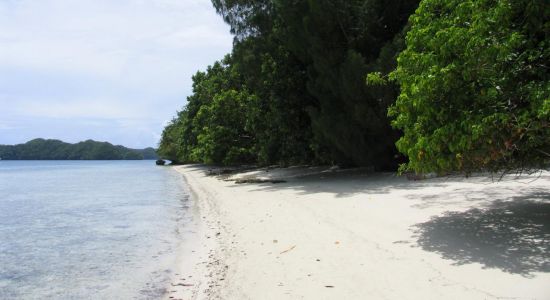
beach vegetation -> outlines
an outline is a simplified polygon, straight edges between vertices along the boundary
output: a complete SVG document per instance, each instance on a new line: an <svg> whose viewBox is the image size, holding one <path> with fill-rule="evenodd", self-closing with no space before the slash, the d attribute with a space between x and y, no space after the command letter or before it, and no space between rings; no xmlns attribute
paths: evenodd
<svg viewBox="0 0 550 300"><path fill-rule="evenodd" d="M548 73L549 49L550 7L542 1L450 0L211 0L214 6L234 35L234 45L230 54L193 77L193 91L183 108L164 130L159 146L160 155L175 162L196 162L216 164L252 164L265 165L330 164L344 166L367 166L377 170L397 170L418 173L435 173L486 171L502 171L546 168L550 163L550 79Z"/></svg>
<svg viewBox="0 0 550 300"><path fill-rule="evenodd" d="M159 146L161 155L187 162L234 164L244 161L265 165L274 164L285 165L315 163L361 166L372 166L378 169L395 169L399 160L395 144L400 135L399 131L392 128L386 111L398 95L397 85L365 86L365 78L369 72L389 73L395 67L397 54L404 46L403 39L408 17L416 8L418 1L395 0L390 2L378 0L328 1L292 1L288 0L266 1L243 0L239 1L214 0L213 4L217 11L229 25L235 37L233 50L229 58L214 64L204 73L200 72L195 76L193 93L178 116L165 130ZM241 102L239 114L218 111L226 107L219 102L223 99L224 104ZM218 78L215 83L208 83L214 77ZM220 66L225 69L221 73L217 71ZM203 85L210 87L205 92Z"/></svg>
<svg viewBox="0 0 550 300"><path fill-rule="evenodd" d="M543 1L521 0L517 1L473 0L468 1L456 0L447 1L433 0L423 0L416 12L410 19L410 27L406 39L406 49L399 54L397 70L391 75L400 85L400 93L396 103L389 110L393 126L403 131L403 135L397 143L398 149L410 159L401 169L419 172L441 172L458 171L467 173L479 170L498 171L545 168L550 163L550 64L550 6Z"/></svg>

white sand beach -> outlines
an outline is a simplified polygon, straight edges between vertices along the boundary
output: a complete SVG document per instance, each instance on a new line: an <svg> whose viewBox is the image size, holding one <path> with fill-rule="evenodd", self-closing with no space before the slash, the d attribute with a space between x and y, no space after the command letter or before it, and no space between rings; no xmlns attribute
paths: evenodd
<svg viewBox="0 0 550 300"><path fill-rule="evenodd" d="M388 173L370 173L359 170L343 171L318 168L263 169L224 177L207 175L208 167L190 165L174 167L183 175L193 191L198 223L198 240L191 243L181 258L181 264L170 288L169 299L550 299L550 172L544 172L518 178L507 176L502 179L480 176L468 178L448 177L414 181ZM234 180L243 179L286 181L277 183L265 182L236 184Z"/></svg>

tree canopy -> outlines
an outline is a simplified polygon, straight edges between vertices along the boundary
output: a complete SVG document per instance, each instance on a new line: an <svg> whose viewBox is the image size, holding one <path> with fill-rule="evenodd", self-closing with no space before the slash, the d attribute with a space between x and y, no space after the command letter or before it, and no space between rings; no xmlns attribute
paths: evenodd
<svg viewBox="0 0 550 300"><path fill-rule="evenodd" d="M418 1L392 1L391 6L380 0L333 1L290 1L214 0L213 4L235 34L234 48L230 56L221 62L216 63L204 73L200 72L194 77L194 90L183 110L166 129L160 144L160 153L183 162L195 161L199 162L232 164L244 161L265 164L331 163L336 164L373 166L379 169L395 168L397 164L395 142L400 134L391 127L385 111L398 94L395 86L371 87L364 84L366 73L373 71L389 72L395 64L397 52L403 45L402 36L408 17L416 7ZM222 103L238 102L240 113L232 114L233 106L224 112ZM200 89L203 85L210 86L208 93Z"/></svg>
<svg viewBox="0 0 550 300"><path fill-rule="evenodd" d="M400 83L401 91L396 104L390 110L394 125L405 132L397 144L399 150L408 156L410 162L403 168L420 172L436 171L440 172L485 170L496 171L523 168L542 168L548 165L550 157L550 76L548 63L550 59L550 7L543 1L520 0L516 1L475 0L461 1L423 0L411 21L411 28L406 37L407 47L399 56L397 69L392 76Z"/></svg>
<svg viewBox="0 0 550 300"><path fill-rule="evenodd" d="M187 98L187 103L163 132L159 147L160 155L176 162L198 162L218 164L336 164L346 166L368 166L378 170L395 170L400 163L403 171L440 172L487 170L492 171L520 168L543 168L549 165L550 142L549 121L550 114L548 66L549 6L540 1L453 0L212 0L214 7L230 27L235 37L232 53L193 77L193 94Z"/></svg>

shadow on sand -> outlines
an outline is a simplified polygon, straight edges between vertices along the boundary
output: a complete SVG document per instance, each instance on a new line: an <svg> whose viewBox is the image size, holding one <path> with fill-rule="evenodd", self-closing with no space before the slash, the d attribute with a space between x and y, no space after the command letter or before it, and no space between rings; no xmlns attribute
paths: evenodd
<svg viewBox="0 0 550 300"><path fill-rule="evenodd" d="M448 212L433 218L430 221L413 226L419 247L426 251L435 252L459 265L478 263L487 268L496 268L506 272L531 277L533 272L550 272L550 190L546 188L534 188L527 185L518 196L508 196L507 186L491 186L497 179L482 174L478 177L464 178L459 176L439 178L419 181L410 181L391 173L372 173L350 170L345 172L316 174L285 179L289 182L278 184L254 184L252 191L269 191L295 190L299 194L310 195L320 193L331 194L338 198L352 196L356 194L386 194L398 191L418 191L406 196L414 201L412 207L420 209L435 208L444 210L450 205L466 205L474 208L461 212ZM449 186L459 182L474 183L476 188L461 188L450 190ZM191 166L192 169L207 171L207 166ZM546 173L536 178L549 180L550 176ZM517 177L511 176L503 180L518 181ZM516 185L509 192L518 193ZM531 182L533 178L527 177L525 183ZM433 192L434 187L440 189ZM233 185L234 189L240 185Z"/></svg>
<svg viewBox="0 0 550 300"><path fill-rule="evenodd" d="M436 217L429 221L415 226L419 246L425 250L439 253L446 259L454 260L457 265L472 263L479 263L488 268L497 268L507 272L530 277L532 272L550 272L550 192L539 190L526 196L509 198L505 201L496 201L484 209L471 209L464 212L449 212L442 216Z"/></svg>

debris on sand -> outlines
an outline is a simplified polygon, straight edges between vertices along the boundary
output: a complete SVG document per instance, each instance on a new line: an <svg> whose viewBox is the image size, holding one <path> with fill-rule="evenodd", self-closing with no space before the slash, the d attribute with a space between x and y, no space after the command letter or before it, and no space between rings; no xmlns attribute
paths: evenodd
<svg viewBox="0 0 550 300"><path fill-rule="evenodd" d="M293 246L279 253L282 254L283 254L292 250L297 246L295 245L293 245Z"/></svg>

